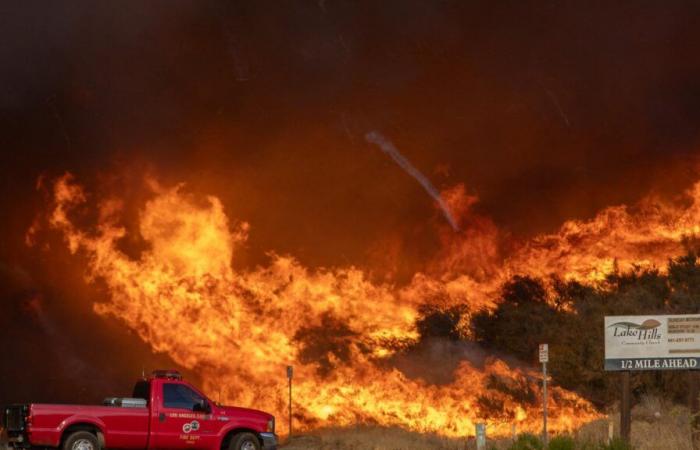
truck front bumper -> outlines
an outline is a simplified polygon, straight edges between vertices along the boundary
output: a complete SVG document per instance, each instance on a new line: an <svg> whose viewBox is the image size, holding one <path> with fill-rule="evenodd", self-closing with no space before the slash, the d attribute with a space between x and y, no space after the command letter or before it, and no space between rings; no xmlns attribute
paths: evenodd
<svg viewBox="0 0 700 450"><path fill-rule="evenodd" d="M278 441L277 436L273 433L259 433L262 440L262 450L277 450Z"/></svg>

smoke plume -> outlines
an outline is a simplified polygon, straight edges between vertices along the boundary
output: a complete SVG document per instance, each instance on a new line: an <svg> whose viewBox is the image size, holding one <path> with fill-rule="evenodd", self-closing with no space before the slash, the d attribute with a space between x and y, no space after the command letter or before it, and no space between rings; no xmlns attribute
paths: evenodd
<svg viewBox="0 0 700 450"><path fill-rule="evenodd" d="M442 198L439 191L433 185L430 181L401 154L391 141L386 138L380 133L376 131L371 131L364 136L367 141L376 145L385 153L389 156L403 169L411 176L416 179L430 196L435 200L442 211L446 219L450 224L454 231L459 231L459 226L449 210L448 206Z"/></svg>

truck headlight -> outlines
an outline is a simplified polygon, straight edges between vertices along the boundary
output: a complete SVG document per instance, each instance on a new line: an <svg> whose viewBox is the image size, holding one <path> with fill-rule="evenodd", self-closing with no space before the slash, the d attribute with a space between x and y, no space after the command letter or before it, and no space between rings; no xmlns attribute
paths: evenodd
<svg viewBox="0 0 700 450"><path fill-rule="evenodd" d="M275 419L273 418L267 422L267 427L266 431L272 433L276 432L275 431Z"/></svg>

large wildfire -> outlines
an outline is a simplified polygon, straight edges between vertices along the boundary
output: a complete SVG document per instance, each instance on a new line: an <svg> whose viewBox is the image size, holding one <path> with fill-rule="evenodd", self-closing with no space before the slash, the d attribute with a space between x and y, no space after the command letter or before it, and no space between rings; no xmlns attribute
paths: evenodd
<svg viewBox="0 0 700 450"><path fill-rule="evenodd" d="M542 431L542 374L537 362L537 342L549 340L551 352L548 429L553 433L576 430L615 407L614 375L603 372L601 314L691 313L692 305L700 263L700 28L689 18L698 16L700 1L612 2L516 1L153 1L77 0L73 2L4 2L0 81L0 122L3 150L0 243L0 325L4 360L19 368L39 361L51 371L0 370L0 402L97 402L105 395L123 395L142 370L179 369L216 402L266 410L276 416L279 435L289 434L287 366L293 366L293 431L373 425L461 438L475 435L475 424L485 423L490 437ZM680 401L686 383L671 372L633 378L635 394L654 394ZM693 264L668 264L691 251Z"/></svg>
<svg viewBox="0 0 700 450"><path fill-rule="evenodd" d="M478 366L465 360L457 366L449 383L436 384L405 374L391 365L391 358L420 340L416 325L423 304L439 301L439 308L465 304L471 312L494 308L501 284L513 275L556 276L566 280L599 281L611 272L636 266L659 267L683 250L683 239L700 231L700 184L695 185L680 204L672 204L650 196L633 208L622 206L606 208L590 221L566 221L556 233L538 236L524 243L503 245L506 239L491 221L470 212L475 201L461 185L441 193L460 223L460 231L440 230L444 248L427 268L403 285L375 281L360 267L309 269L292 256L270 253L268 266L234 271L232 263L250 228L246 222L233 226L219 198L198 196L183 185L166 188L149 181L150 199L140 207L138 232L145 245L137 256L124 251L123 201L117 197L94 199L68 174L51 184L51 206L47 223L62 234L71 252L86 255L88 281L104 283L109 295L93 307L98 314L121 320L157 352L166 352L178 365L201 372L205 391L225 403L256 407L275 412L283 435L287 418L285 366L295 366L293 418L301 429L369 423L453 436L473 435L474 423L485 421L492 434L509 434L513 425L519 430L539 432L541 421L538 401L523 401L523 397L539 399L539 377L534 370L516 367L493 356ZM569 431L600 415L590 404L573 393L555 387L550 398L550 430ZM97 222L89 227L83 217L92 210Z"/></svg>

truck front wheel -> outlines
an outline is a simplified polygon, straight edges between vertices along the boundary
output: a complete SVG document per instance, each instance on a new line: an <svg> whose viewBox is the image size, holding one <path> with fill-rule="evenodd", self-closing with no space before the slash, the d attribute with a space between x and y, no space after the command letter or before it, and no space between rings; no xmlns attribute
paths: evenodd
<svg viewBox="0 0 700 450"><path fill-rule="evenodd" d="M64 450L100 450L100 448L97 437L92 433L85 431L77 431L70 434L65 441L62 448Z"/></svg>
<svg viewBox="0 0 700 450"><path fill-rule="evenodd" d="M253 433L244 432L234 436L229 446L229 450L261 450L260 443L258 439Z"/></svg>

